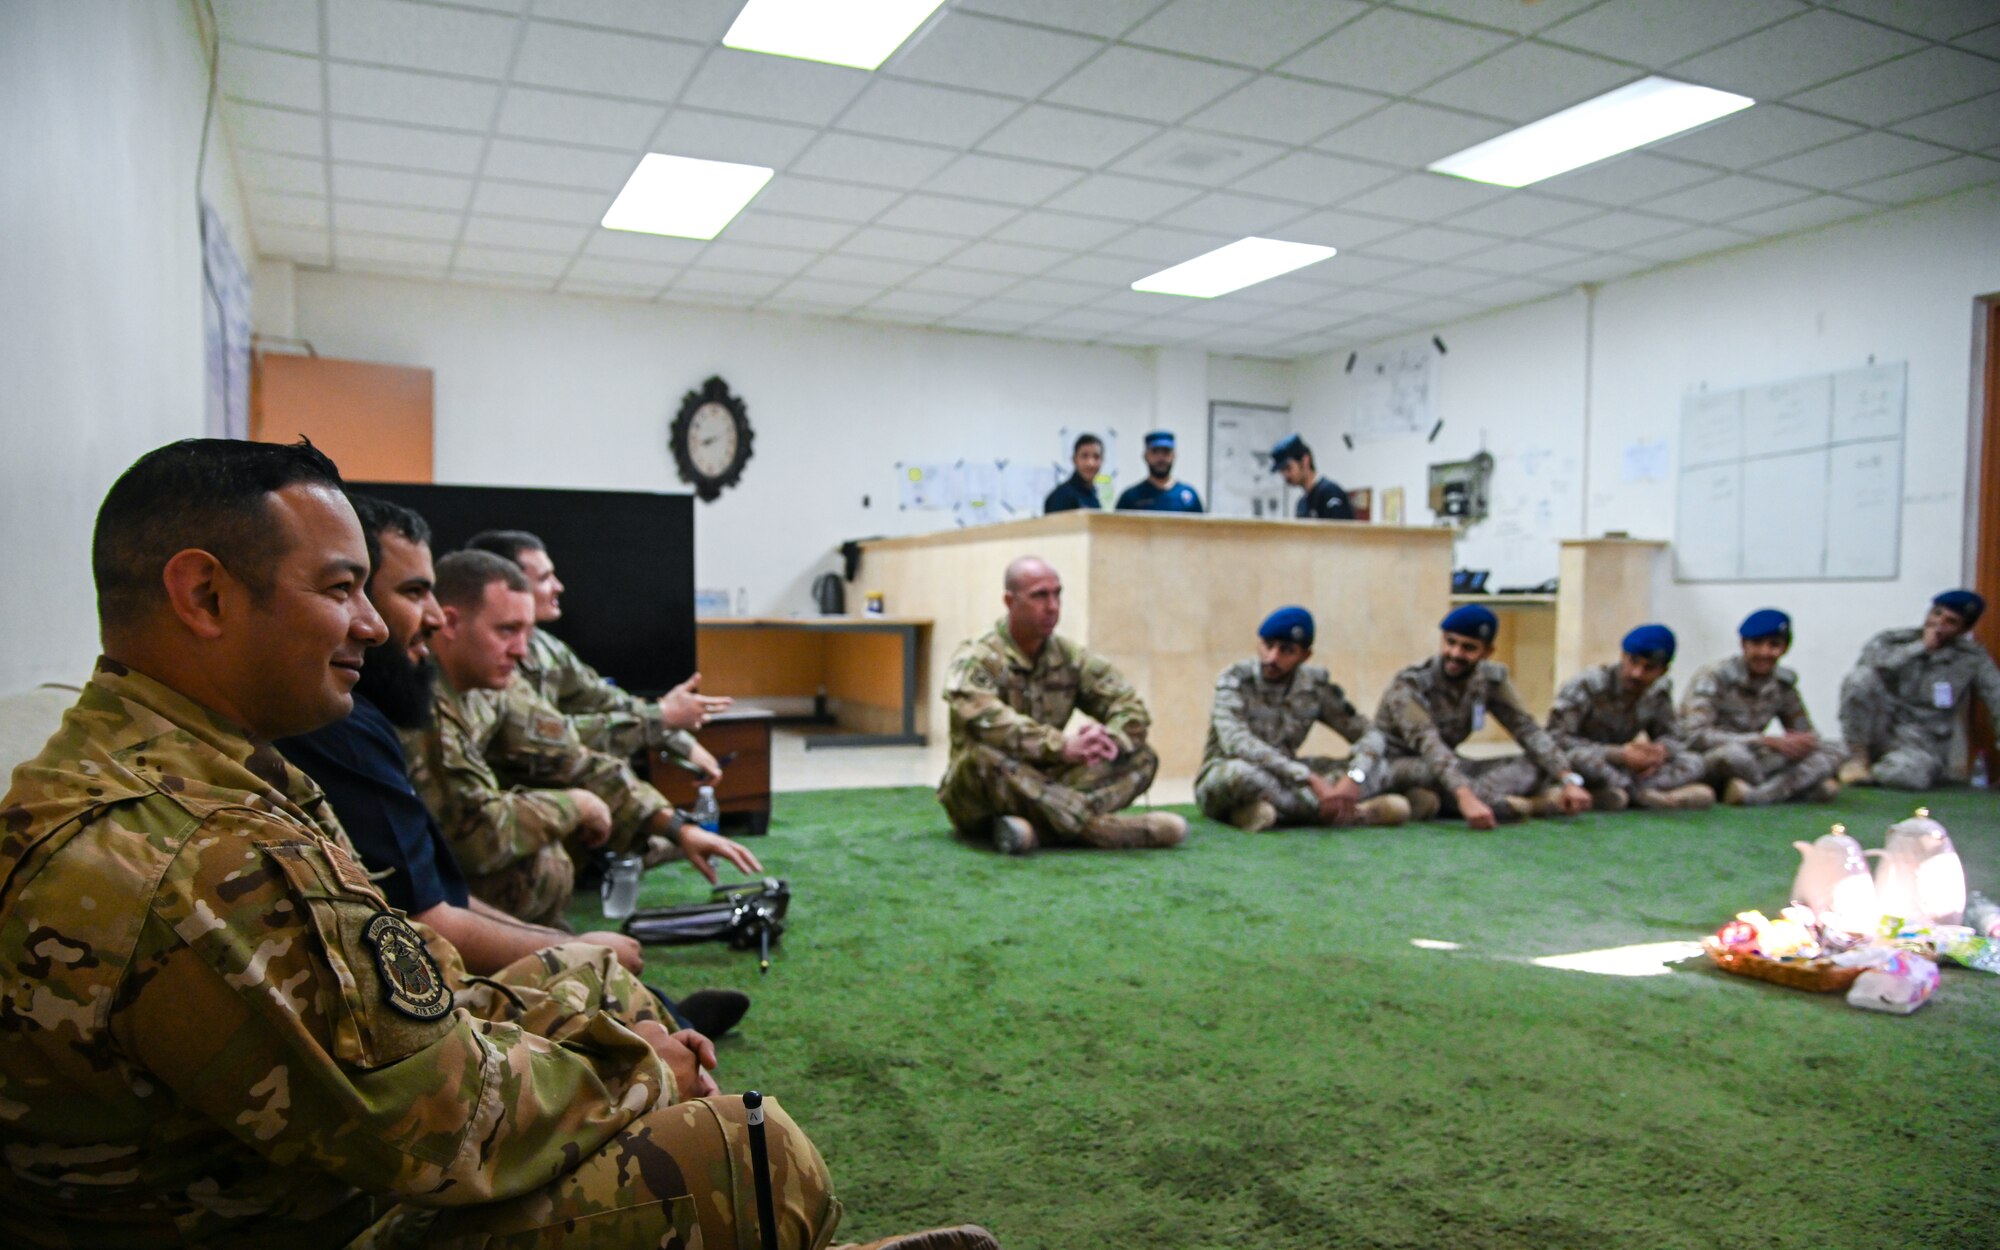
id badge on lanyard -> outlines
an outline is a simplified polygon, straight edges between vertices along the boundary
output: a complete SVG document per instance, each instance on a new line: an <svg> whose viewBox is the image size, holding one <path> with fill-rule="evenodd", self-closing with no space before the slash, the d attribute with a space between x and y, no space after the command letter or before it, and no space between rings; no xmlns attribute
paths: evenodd
<svg viewBox="0 0 2000 1250"><path fill-rule="evenodd" d="M1948 681L1936 681L1933 686L1933 703L1935 708L1942 709L1949 709L1954 706L1953 689L1952 684Z"/></svg>
<svg viewBox="0 0 2000 1250"><path fill-rule="evenodd" d="M1479 732L1484 728L1486 720L1486 707L1483 701L1474 703L1471 710L1471 727L1473 732Z"/></svg>

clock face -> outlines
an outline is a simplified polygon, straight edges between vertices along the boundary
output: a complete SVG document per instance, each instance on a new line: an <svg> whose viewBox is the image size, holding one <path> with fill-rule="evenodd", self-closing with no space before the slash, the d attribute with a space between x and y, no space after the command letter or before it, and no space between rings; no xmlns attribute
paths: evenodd
<svg viewBox="0 0 2000 1250"><path fill-rule="evenodd" d="M697 473L712 479L719 479L728 471L735 459L738 445L738 432L735 416L727 406L719 402L710 401L700 405L691 416L688 426L687 445L688 457Z"/></svg>

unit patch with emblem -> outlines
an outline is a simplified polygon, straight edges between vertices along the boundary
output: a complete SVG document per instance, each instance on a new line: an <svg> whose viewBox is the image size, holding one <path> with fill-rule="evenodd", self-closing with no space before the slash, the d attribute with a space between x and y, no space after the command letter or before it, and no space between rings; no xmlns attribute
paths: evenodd
<svg viewBox="0 0 2000 1250"><path fill-rule="evenodd" d="M373 949L387 1004L408 1017L426 1021L438 1019L453 1009L454 996L418 933L400 916L389 911L376 915L363 930L363 937Z"/></svg>

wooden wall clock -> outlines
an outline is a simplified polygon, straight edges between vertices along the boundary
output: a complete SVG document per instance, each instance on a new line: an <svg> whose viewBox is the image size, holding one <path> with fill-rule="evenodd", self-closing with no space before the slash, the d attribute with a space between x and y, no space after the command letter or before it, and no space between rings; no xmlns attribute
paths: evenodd
<svg viewBox="0 0 2000 1250"><path fill-rule="evenodd" d="M668 442L682 480L693 486L697 497L706 502L716 500L723 488L736 485L752 452L753 434L742 399L732 394L724 380L717 376L707 379L700 389L687 392L670 430Z"/></svg>

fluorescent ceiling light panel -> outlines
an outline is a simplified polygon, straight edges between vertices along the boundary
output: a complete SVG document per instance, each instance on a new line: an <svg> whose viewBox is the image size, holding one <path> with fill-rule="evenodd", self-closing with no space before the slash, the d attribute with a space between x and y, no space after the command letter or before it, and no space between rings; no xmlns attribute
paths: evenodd
<svg viewBox="0 0 2000 1250"><path fill-rule="evenodd" d="M774 174L770 168L652 153L645 155L602 219L603 228L706 240L714 238L749 202Z"/></svg>
<svg viewBox="0 0 2000 1250"><path fill-rule="evenodd" d="M1505 187L1525 186L1693 128L1754 105L1753 98L1655 76L1651 76L1442 159L1428 166L1431 171Z"/></svg>
<svg viewBox="0 0 2000 1250"><path fill-rule="evenodd" d="M1337 254L1334 247L1289 242L1257 237L1248 237L1134 282L1131 290L1203 298L1222 295L1324 260Z"/></svg>
<svg viewBox="0 0 2000 1250"><path fill-rule="evenodd" d="M871 70L878 68L941 4L943 0L749 0L722 40L730 48Z"/></svg>

